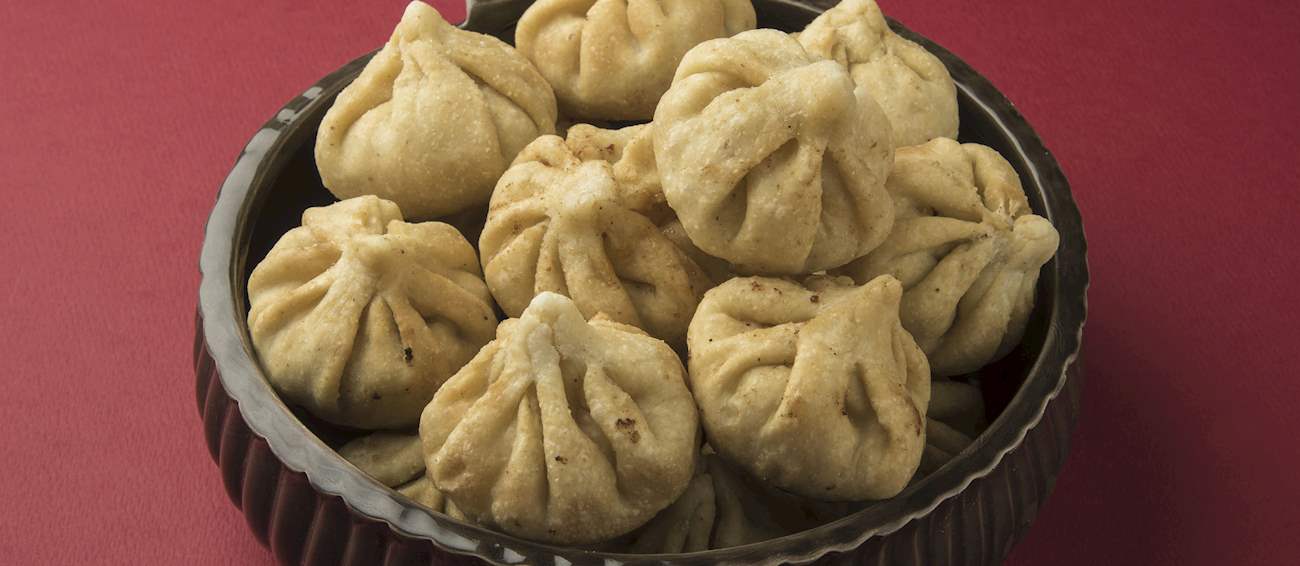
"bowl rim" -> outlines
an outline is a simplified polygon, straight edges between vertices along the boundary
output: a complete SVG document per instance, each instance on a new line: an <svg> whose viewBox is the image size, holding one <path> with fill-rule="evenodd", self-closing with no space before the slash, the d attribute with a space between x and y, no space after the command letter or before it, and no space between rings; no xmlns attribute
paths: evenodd
<svg viewBox="0 0 1300 566"><path fill-rule="evenodd" d="M1078 358L1087 311L1089 277L1082 220L1059 164L1016 108L992 84L949 51L892 20L895 31L927 48L947 65L958 87L1005 131L1025 167L1026 185L1040 187L1046 210L1035 211L1051 219L1061 236L1061 246L1049 266L1057 282L1044 346L1017 393L976 442L943 467L908 488L898 496L814 529L744 546L684 554L638 555L600 552L527 541L433 513L371 479L340 457L295 417L262 374L247 333L240 266L245 263L251 229L254 189L279 173L288 158L281 149L308 132L303 119L349 83L374 53L359 57L326 76L287 104L250 139L223 183L207 223L200 259L201 279L199 297L202 330L224 388L252 432L263 439L285 467L303 473L316 491L340 497L352 512L387 525L400 535L429 541L439 549L496 564L584 564L588 563L697 564L724 562L768 563L804 562L858 547L871 538L891 534L964 491L971 483L991 473L1040 421L1048 405L1058 396ZM825 10L798 0L756 0L806 10L812 15Z"/></svg>

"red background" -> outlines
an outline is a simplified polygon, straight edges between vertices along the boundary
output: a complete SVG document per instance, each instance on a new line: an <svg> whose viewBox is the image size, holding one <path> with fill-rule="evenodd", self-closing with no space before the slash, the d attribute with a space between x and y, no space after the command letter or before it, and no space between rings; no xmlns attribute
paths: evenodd
<svg viewBox="0 0 1300 566"><path fill-rule="evenodd" d="M1085 351L1088 371L1084 412L1072 457L1031 533L1012 555L1011 564L1294 564L1300 554L1300 489L1297 484L1300 383L1295 363L1299 237L1300 93L1300 8L1289 2L1087 2L886 0L885 10L961 55L1015 101L1059 158L1071 179L1087 225L1094 282ZM6 429L0 435L0 563L271 563L226 498L200 436L189 357L201 231L218 186L246 139L285 102L330 70L383 42L402 10L402 0L147 2L123 0L40 2L0 0L0 356L0 411ZM458 0L436 0L451 20L464 14Z"/></svg>

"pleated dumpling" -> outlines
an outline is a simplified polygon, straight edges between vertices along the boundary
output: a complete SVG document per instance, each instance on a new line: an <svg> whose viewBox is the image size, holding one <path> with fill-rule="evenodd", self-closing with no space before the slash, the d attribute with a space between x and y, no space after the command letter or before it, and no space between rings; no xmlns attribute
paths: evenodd
<svg viewBox="0 0 1300 566"><path fill-rule="evenodd" d="M350 441L339 448L337 453L364 473L384 485L395 488L414 481L425 474L422 447L418 435L398 432L376 432Z"/></svg>
<svg viewBox="0 0 1300 566"><path fill-rule="evenodd" d="M619 192L627 207L641 213L657 224L667 223L673 216L664 196L654 153L652 124L644 124L615 129L604 129L585 124L579 124L568 130L565 144L572 153L582 161L601 160L609 163L613 177L619 186Z"/></svg>
<svg viewBox="0 0 1300 566"><path fill-rule="evenodd" d="M420 429L429 475L435 486L472 520L524 538L558 544L585 544L608 540L633 531L675 500L690 483L699 442L697 413L679 359L670 347L630 326L599 318L587 322L571 299L552 293L539 294L519 319L503 322L496 338L440 390L424 412Z"/></svg>
<svg viewBox="0 0 1300 566"><path fill-rule="evenodd" d="M688 237L705 253L735 263L742 272L772 274L804 274L840 266L869 252L885 238L892 224L892 206L883 187L894 157L889 121L864 88L857 88L841 65L809 55L790 35L774 30L757 30L701 44L686 55L656 113L654 125L656 162L667 202L677 214Z"/></svg>
<svg viewBox="0 0 1300 566"><path fill-rule="evenodd" d="M896 202L896 225L886 242L841 272L863 283L886 273L900 279L905 289L902 306L902 321L926 353L935 376L951 376L972 372L1008 354L1020 341L1033 306L1040 270L1056 252L1060 236L1048 220L1032 214L1016 170L992 148L940 138L923 145L900 149L887 187Z"/></svg>
<svg viewBox="0 0 1300 566"><path fill-rule="evenodd" d="M891 121L894 143L898 147L922 144L937 137L957 138L959 123L956 86L944 64L923 47L893 32L875 0L844 0L813 21L799 36L799 41L811 53L837 62L848 68L855 82L866 88Z"/></svg>
<svg viewBox="0 0 1300 566"><path fill-rule="evenodd" d="M706 293L689 331L690 378L708 440L718 453L766 482L795 493L822 500L864 500L889 498L903 489L917 468L925 440L925 413L930 394L930 376L925 356L899 322L898 311L902 288L894 278L882 277L859 287L844 279L813 277L804 285L781 279L736 278Z"/></svg>
<svg viewBox="0 0 1300 566"><path fill-rule="evenodd" d="M971 445L987 426L982 394L978 385L938 378L933 381L931 399L928 409L927 435L925 448L917 475L918 479L937 470Z"/></svg>
<svg viewBox="0 0 1300 566"><path fill-rule="evenodd" d="M683 343L687 325L708 282L700 268L659 230L655 218L666 213L657 181L638 180L635 171L621 172L620 167L630 159L615 142L593 143L593 133L575 129L568 144L556 136L544 136L526 148L501 180L493 196L480 246L487 283L502 308L509 316L518 316L537 294L549 291L569 296L586 317L602 313L616 321L636 326L675 345ZM649 142L627 147L632 150L649 152ZM605 154L617 160L616 164L602 158Z"/></svg>
<svg viewBox="0 0 1300 566"><path fill-rule="evenodd" d="M681 223L667 203L659 177L657 163L654 153L652 123L613 130L607 130L588 125L577 125L569 131L566 143L573 152L583 160L599 159L611 162L614 176L622 188L622 192L636 210L641 211L660 227L660 231L703 271L705 287L710 288L718 285L734 276L732 266L724 260L704 253L690 240Z"/></svg>
<svg viewBox="0 0 1300 566"><path fill-rule="evenodd" d="M374 56L355 81L342 91L321 124L316 144L316 162L324 185L339 199L371 194L396 202L409 217L422 219L448 215L487 203L495 183L519 151L538 136L554 132L557 112L552 89L528 60L497 38L458 29L444 21L436 10L418 0L410 4L388 43Z"/></svg>
<svg viewBox="0 0 1300 566"><path fill-rule="evenodd" d="M491 339L498 321L473 248L451 225L433 222L414 224L404 222L397 204L368 195L303 212L302 226L287 232L254 270L248 284L248 324L252 340L270 383L288 400L327 421L356 428L387 429L413 426L438 387Z"/></svg>
<svg viewBox="0 0 1300 566"><path fill-rule="evenodd" d="M725 462L707 446L690 485L678 500L633 534L627 548L628 552L638 554L674 554L727 548L760 542L811 528L846 515L851 509L847 504L817 501L789 494L765 485Z"/></svg>
<svg viewBox="0 0 1300 566"><path fill-rule="evenodd" d="M564 115L582 119L615 120L647 120L652 117L658 100L670 85L674 72L686 51L704 41L733 35L756 27L756 16L751 0L537 0L521 17L515 34L516 44L521 52L533 62L554 88Z"/></svg>
<svg viewBox="0 0 1300 566"><path fill-rule="evenodd" d="M417 434L394 432L376 432L353 440L339 448L338 453L364 473L408 498L432 510L462 520L467 519L454 505L449 503L427 477L421 440Z"/></svg>

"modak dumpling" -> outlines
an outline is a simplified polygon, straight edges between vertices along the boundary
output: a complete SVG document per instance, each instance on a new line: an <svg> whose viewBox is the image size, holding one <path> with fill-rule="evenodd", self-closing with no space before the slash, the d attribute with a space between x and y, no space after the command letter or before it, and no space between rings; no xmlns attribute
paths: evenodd
<svg viewBox="0 0 1300 566"><path fill-rule="evenodd" d="M492 338L497 320L473 247L450 225L433 222L415 224L404 222L397 204L368 195L303 212L302 225L286 233L252 272L247 290L251 308L248 323L253 343L270 382L285 398L321 418L340 425L369 429L391 429L413 426L438 387Z"/></svg>
<svg viewBox="0 0 1300 566"><path fill-rule="evenodd" d="M660 214L655 195L661 195L656 184L639 184L618 172L618 165L593 155L599 145L578 139L569 144L555 136L545 136L528 146L502 178L494 194L480 244L487 283L502 308L509 316L518 316L537 294L548 291L567 295L588 318L601 313L618 322L634 325L676 345L682 343L699 298L709 285L701 269L662 233L652 217Z"/></svg>
<svg viewBox="0 0 1300 566"><path fill-rule="evenodd" d="M673 502L688 487L698 446L698 418L679 358L670 347L632 327L600 317L587 322L573 301L556 293L538 294L520 318L502 323L496 339L441 388L424 412L420 428L429 476L435 486L471 520L523 538L558 544L586 544L608 540L631 532Z"/></svg>
<svg viewBox="0 0 1300 566"><path fill-rule="evenodd" d="M680 221L674 216L660 226L660 231L703 271L708 283L708 288L716 287L736 276L735 268L729 262L708 254L701 250L691 241Z"/></svg>
<svg viewBox="0 0 1300 566"><path fill-rule="evenodd" d="M452 214L487 203L495 183L517 154L537 136L554 132L557 111L553 91L531 63L507 44L492 37L459 29L445 22L434 8L416 0L410 4L388 43L368 63L357 79L341 92L321 123L316 144L316 161L324 185L340 199L369 194L395 201L409 217L425 219Z"/></svg>
<svg viewBox="0 0 1300 566"><path fill-rule="evenodd" d="M418 434L378 432L355 439L339 448L339 454L363 472L408 498L434 511L440 512L458 519L465 520L464 515L453 505L448 502L427 477L421 440Z"/></svg>
<svg viewBox="0 0 1300 566"><path fill-rule="evenodd" d="M722 460L706 446L706 453L697 465L696 475L680 498L634 534L628 546L628 552L639 554L674 554L734 547L768 540L817 526L846 515L851 509L846 504L815 501L779 491L761 483Z"/></svg>
<svg viewBox="0 0 1300 566"><path fill-rule="evenodd" d="M844 0L813 21L799 36L799 41L810 53L835 61L848 68L856 84L865 87L891 121L894 142L897 147L917 145L938 137L956 138L959 124L956 86L944 64L924 48L892 31L875 0Z"/></svg>
<svg viewBox="0 0 1300 566"><path fill-rule="evenodd" d="M517 49L533 62L554 88L560 107L566 115L581 119L618 120L650 120L661 96L669 87L675 70L686 52L703 41L732 35L755 28L756 16L751 0L537 0L521 17L515 35Z"/></svg>
<svg viewBox="0 0 1300 566"><path fill-rule="evenodd" d="M463 522L474 523L455 504L444 496L434 485L427 475L422 475L418 478L404 485L395 488L398 493L432 510Z"/></svg>
<svg viewBox="0 0 1300 566"><path fill-rule="evenodd" d="M400 494L432 510L452 515L447 509L448 505L446 499L427 476L422 473L416 479L396 488ZM421 469L423 472L423 463Z"/></svg>
<svg viewBox="0 0 1300 566"><path fill-rule="evenodd" d="M362 471L387 487L399 487L415 480L424 475L425 468L421 443L418 435L414 434L390 432L376 432L350 441L339 448L338 454Z"/></svg>
<svg viewBox="0 0 1300 566"><path fill-rule="evenodd" d="M1049 221L1032 213L1015 169L992 148L940 138L922 145L900 149L888 187L896 203L896 225L886 242L841 272L862 283L887 273L899 279L905 288L901 320L927 354L934 375L951 376L972 372L1006 355L1020 342L1033 305L1040 270L1056 252L1060 236Z"/></svg>
<svg viewBox="0 0 1300 566"><path fill-rule="evenodd" d="M703 551L711 548L712 531L717 517L717 505L713 480L702 460L697 460L694 475L684 492L670 505L657 514L647 523L629 535L626 540L615 541L607 546L609 550L641 554L659 554Z"/></svg>
<svg viewBox="0 0 1300 566"><path fill-rule="evenodd" d="M583 160L601 159L611 163L614 175L635 207L660 226L660 231L703 271L709 289L735 276L733 267L724 260L704 253L689 238L676 215L668 205L662 189L653 147L653 124L644 124L616 130L608 130L580 124L571 130L565 143Z"/></svg>
<svg viewBox="0 0 1300 566"><path fill-rule="evenodd" d="M867 253L884 240L892 224L893 207L883 187L894 157L889 121L864 88L857 88L843 66L809 55L790 35L774 30L757 30L701 44L686 55L656 113L654 125L655 156L665 196L691 240L705 253L735 263L742 272L772 274L804 274L840 266Z"/></svg>
<svg viewBox="0 0 1300 566"><path fill-rule="evenodd" d="M844 279L814 277L805 285L772 278L736 278L706 293L689 330L690 381L709 442L718 453L764 481L794 493L821 500L864 500L889 498L903 489L917 468L925 440L925 413L930 394L930 376L925 357L898 320L902 286L891 277L882 277L859 287Z"/></svg>
<svg viewBox="0 0 1300 566"><path fill-rule="evenodd" d="M667 204L658 175L657 163L654 156L652 123L613 130L607 130L588 125L579 125L570 130L565 144L582 160L603 160L611 163L614 176L632 207L642 212L660 227L660 231L703 271L709 288L719 285L735 275L732 266L724 260L706 254L692 242L674 213Z"/></svg>
<svg viewBox="0 0 1300 566"><path fill-rule="evenodd" d="M672 210L668 207L658 175L658 171L654 153L652 124L644 124L613 130L582 124L569 129L565 144L582 161L599 160L609 162L613 176L620 187L619 191L629 208L639 211L656 224L662 225L674 219Z"/></svg>
<svg viewBox="0 0 1300 566"><path fill-rule="evenodd" d="M977 385L937 378L932 382L931 399L928 410L927 436L925 448L917 475L918 479L937 470L968 447L983 432L987 425L982 395Z"/></svg>

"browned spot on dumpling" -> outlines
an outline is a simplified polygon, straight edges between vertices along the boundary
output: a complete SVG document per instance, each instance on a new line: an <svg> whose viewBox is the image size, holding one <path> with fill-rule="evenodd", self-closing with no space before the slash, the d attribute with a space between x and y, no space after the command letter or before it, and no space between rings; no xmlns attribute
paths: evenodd
<svg viewBox="0 0 1300 566"><path fill-rule="evenodd" d="M411 365L413 361L413 351L411 347L405 347L403 351L403 358L405 362L409 365Z"/></svg>
<svg viewBox="0 0 1300 566"><path fill-rule="evenodd" d="M567 459L560 455L556 455L554 458L556 462L560 463L561 464L567 464Z"/></svg>
<svg viewBox="0 0 1300 566"><path fill-rule="evenodd" d="M636 420L631 418L619 418L615 424L618 429L628 435L630 441L634 444L639 442L640 438L640 433L636 429Z"/></svg>

